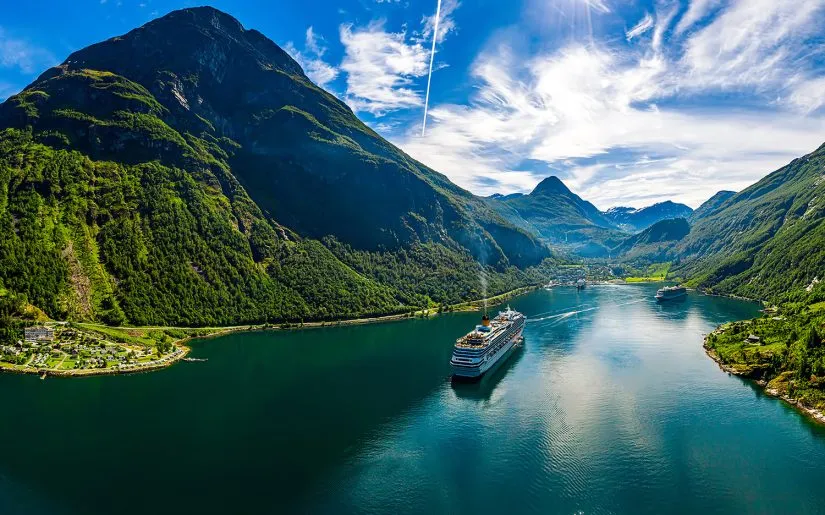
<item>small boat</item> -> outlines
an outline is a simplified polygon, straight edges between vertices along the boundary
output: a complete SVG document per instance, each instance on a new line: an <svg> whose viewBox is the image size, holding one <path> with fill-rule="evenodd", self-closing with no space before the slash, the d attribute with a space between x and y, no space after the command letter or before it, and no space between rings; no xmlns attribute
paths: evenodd
<svg viewBox="0 0 825 515"><path fill-rule="evenodd" d="M587 284L585 279L583 278L579 278L576 283L576 287L578 290L582 290L585 289L586 285Z"/></svg>
<svg viewBox="0 0 825 515"><path fill-rule="evenodd" d="M658 290L655 296L656 300L660 302L677 298L685 296L687 293L687 289L680 285L675 286L662 288Z"/></svg>

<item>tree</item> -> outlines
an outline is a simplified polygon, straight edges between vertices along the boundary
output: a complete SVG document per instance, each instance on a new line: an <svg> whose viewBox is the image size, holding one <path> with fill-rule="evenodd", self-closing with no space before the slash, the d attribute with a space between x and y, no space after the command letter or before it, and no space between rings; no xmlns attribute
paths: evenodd
<svg viewBox="0 0 825 515"><path fill-rule="evenodd" d="M822 343L822 338L818 333L815 326L812 326L809 333L807 341L807 347L810 349L818 348Z"/></svg>

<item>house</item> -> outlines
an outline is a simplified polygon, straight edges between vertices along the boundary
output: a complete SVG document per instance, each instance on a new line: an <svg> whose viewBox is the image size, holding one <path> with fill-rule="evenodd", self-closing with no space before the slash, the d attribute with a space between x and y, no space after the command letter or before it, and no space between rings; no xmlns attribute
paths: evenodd
<svg viewBox="0 0 825 515"><path fill-rule="evenodd" d="M746 341L749 343L754 344L760 343L760 337L757 336L753 334L751 334L747 337Z"/></svg>
<svg viewBox="0 0 825 515"><path fill-rule="evenodd" d="M54 341L54 330L50 328L42 326L34 326L32 327L26 327L24 330L24 340L30 342L34 342L42 340Z"/></svg>

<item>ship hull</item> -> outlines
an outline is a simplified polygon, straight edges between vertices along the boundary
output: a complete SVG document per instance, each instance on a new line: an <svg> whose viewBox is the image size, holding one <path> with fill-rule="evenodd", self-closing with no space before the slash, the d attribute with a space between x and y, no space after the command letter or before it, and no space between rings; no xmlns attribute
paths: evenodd
<svg viewBox="0 0 825 515"><path fill-rule="evenodd" d="M464 381L478 381L487 373L494 369L508 358L513 348L522 336L523 330L523 325L511 339L496 352L488 357L488 359L478 365L474 366L459 365L451 362L452 373L453 380Z"/></svg>
<svg viewBox="0 0 825 515"><path fill-rule="evenodd" d="M670 300L678 299L687 295L687 291L682 292L673 294L663 295L657 294L655 297L658 302L662 302Z"/></svg>

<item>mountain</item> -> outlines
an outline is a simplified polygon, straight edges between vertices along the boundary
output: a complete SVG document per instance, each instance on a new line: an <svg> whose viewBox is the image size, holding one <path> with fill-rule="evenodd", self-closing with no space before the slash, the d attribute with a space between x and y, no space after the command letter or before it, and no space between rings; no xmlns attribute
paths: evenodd
<svg viewBox="0 0 825 515"><path fill-rule="evenodd" d="M825 144L817 150L792 162L767 176L755 184L725 200L719 207L696 221L690 233L676 248L683 259L678 273L690 278L693 285L719 292L764 299L777 299L787 292L808 286L817 278L825 278L825 171Z"/></svg>
<svg viewBox="0 0 825 515"><path fill-rule="evenodd" d="M722 190L715 194L692 213L688 219L692 223L711 215L721 207L725 202L736 194L736 192L727 190Z"/></svg>
<svg viewBox="0 0 825 515"><path fill-rule="evenodd" d="M691 215L693 211L689 206L669 201L666 201L643 208L637 209L626 207L615 207L610 209L603 213L604 217L621 229L630 232L638 232L643 230L662 220L677 218L687 218Z"/></svg>
<svg viewBox="0 0 825 515"><path fill-rule="evenodd" d="M595 257L606 256L610 248L622 241L624 235L615 229L613 225L593 204L582 199L567 188L558 177L552 176L543 180L527 195L509 196L491 200L492 205L506 218L516 225L527 228L551 244L571 251L582 256Z"/></svg>
<svg viewBox="0 0 825 515"><path fill-rule="evenodd" d="M683 240L689 233L691 228L686 218L676 218L658 221L641 232L629 237L619 245L613 249L612 253L615 257L621 255L625 260L642 259L650 261L662 261L668 258L674 243Z"/></svg>
<svg viewBox="0 0 825 515"><path fill-rule="evenodd" d="M0 242L0 282L55 317L146 324L225 324L256 321L334 318L409 310L411 306L478 296L480 265L490 269L490 289L498 291L533 280L523 269L540 263L551 254L535 237L504 219L488 202L454 185L444 176L415 161L364 125L345 104L311 82L293 59L269 39L222 12L206 7L175 11L126 34L79 50L0 106L0 226L9 237Z"/></svg>

